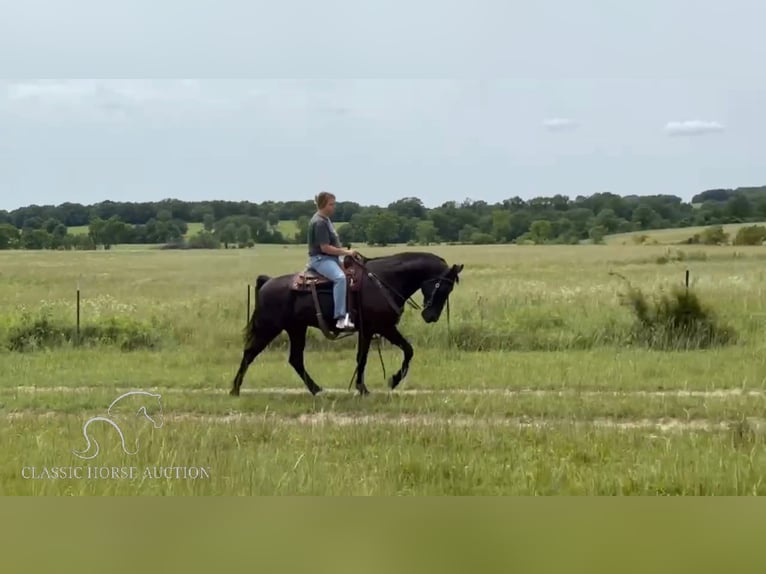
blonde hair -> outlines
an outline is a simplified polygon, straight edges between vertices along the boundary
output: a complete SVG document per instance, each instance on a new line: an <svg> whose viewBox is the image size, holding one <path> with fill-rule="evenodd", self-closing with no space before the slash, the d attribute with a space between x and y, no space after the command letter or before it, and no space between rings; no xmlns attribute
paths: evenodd
<svg viewBox="0 0 766 574"><path fill-rule="evenodd" d="M325 207L327 203L330 199L335 199L335 196L329 192L323 191L315 196L315 203L318 209L321 209Z"/></svg>

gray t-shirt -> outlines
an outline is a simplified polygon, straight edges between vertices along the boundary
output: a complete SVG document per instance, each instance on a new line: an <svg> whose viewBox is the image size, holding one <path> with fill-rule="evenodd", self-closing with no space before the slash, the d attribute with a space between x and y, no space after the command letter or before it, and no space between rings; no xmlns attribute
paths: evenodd
<svg viewBox="0 0 766 574"><path fill-rule="evenodd" d="M316 212L309 222L308 231L308 252L309 256L319 255L323 254L319 245L325 244L329 244L336 247L340 247L339 237L331 221L327 218Z"/></svg>

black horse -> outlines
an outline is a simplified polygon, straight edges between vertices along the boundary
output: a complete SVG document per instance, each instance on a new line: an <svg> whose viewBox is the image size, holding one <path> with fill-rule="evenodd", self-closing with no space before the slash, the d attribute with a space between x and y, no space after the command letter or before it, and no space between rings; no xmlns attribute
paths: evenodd
<svg viewBox="0 0 766 574"><path fill-rule="evenodd" d="M406 375L413 356L413 348L397 328L404 306L419 289L425 297L421 316L427 324L438 320L463 268L463 264L450 266L444 259L431 253L417 252L404 252L395 255L365 259L351 263L358 266L358 290L354 294L358 337L356 387L360 394L369 394L364 382L364 373L372 337L377 334L402 349L404 357L401 367L389 380L389 386L394 389ZM230 395L239 395L245 374L250 364L282 331L286 331L290 343L289 362L314 396L322 390L307 373L304 364L307 327L322 327L316 308L315 300L309 290L299 291L293 288L296 274L273 277L262 275L257 277L255 309L245 330L245 348L239 369L234 379ZM315 287L325 323L331 323L332 311L331 283L325 283Z"/></svg>

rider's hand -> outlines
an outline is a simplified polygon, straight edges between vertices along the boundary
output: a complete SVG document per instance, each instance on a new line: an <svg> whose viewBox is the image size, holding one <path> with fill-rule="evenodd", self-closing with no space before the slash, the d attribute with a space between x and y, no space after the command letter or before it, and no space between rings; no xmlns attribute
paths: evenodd
<svg viewBox="0 0 766 574"><path fill-rule="evenodd" d="M359 252L354 249L347 249L346 251L346 255L348 255L354 258L358 258L359 256Z"/></svg>

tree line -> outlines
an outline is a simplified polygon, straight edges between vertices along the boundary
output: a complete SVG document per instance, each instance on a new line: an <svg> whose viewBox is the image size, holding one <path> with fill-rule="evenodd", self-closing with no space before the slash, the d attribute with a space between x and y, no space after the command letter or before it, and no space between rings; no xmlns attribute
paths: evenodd
<svg viewBox="0 0 766 574"><path fill-rule="evenodd" d="M367 205L346 201L338 202L335 218L342 243L380 245L399 243L419 244L446 243L490 244L497 243L572 244L587 240L599 243L607 234L667 228L716 225L766 220L766 191L765 187L705 190L688 202L671 195L620 196L610 192L572 198L562 194L525 200L515 197L493 204L482 201L447 202L429 209L418 197L404 197L385 206ZM125 243L207 248L253 245L257 243L305 243L308 221L316 209L312 201L261 202L203 201L196 202L168 199L157 202L102 202L92 205L73 203L42 206L33 205L10 211L0 211L0 249L91 249ZM287 236L279 229L279 221L296 221L297 232ZM88 226L88 234L71 234L70 227ZM201 224L202 229L187 237L189 223Z"/></svg>

